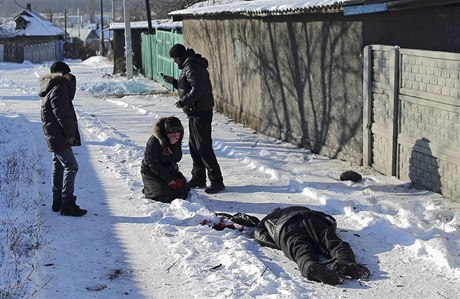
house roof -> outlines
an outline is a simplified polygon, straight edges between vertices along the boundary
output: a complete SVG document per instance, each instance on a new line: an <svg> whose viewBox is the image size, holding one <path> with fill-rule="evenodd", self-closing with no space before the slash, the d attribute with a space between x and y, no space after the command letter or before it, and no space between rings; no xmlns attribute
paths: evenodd
<svg viewBox="0 0 460 299"><path fill-rule="evenodd" d="M84 39L87 40L96 39L100 39L101 35L101 31L97 24L87 33L87 34ZM113 32L107 29L109 29L110 28L105 28L102 30L104 33L104 40L112 40L113 38Z"/></svg>
<svg viewBox="0 0 460 299"><path fill-rule="evenodd" d="M182 22L175 22L170 19L159 19L155 20L152 20L152 26L153 28L162 29L173 29L182 28ZM147 21L138 21L136 22L130 22L130 25L131 29L147 29L148 25ZM109 27L110 30L124 30L125 26L125 22L118 22L116 23L111 23Z"/></svg>
<svg viewBox="0 0 460 299"><path fill-rule="evenodd" d="M39 15L27 10L24 10L14 18L15 21L20 19L20 18L24 19L27 23L26 28L15 31L15 35L24 36L64 36L65 34L64 30L48 21Z"/></svg>
<svg viewBox="0 0 460 299"><path fill-rule="evenodd" d="M373 12L378 12L434 6L438 6L455 3L460 3L460 0L342 0L250 0L246 1L242 0L210 0L197 3L185 9L175 11L168 13L175 19L179 20L186 16L238 15L262 16L271 15L301 14L310 13L346 12L344 15ZM347 13L351 11L355 13Z"/></svg>
<svg viewBox="0 0 460 299"><path fill-rule="evenodd" d="M197 3L186 9L171 12L168 14L176 18L186 16L221 15L221 14L238 15L267 15L290 14L328 12L333 12L342 11L343 3L345 1L335 0L257 0L248 1L234 0L217 0L210 2L211 1Z"/></svg>
<svg viewBox="0 0 460 299"><path fill-rule="evenodd" d="M398 10L426 7L446 5L449 4L460 3L460 0L345 0L344 3L344 15L360 14L378 12Z"/></svg>
<svg viewBox="0 0 460 299"><path fill-rule="evenodd" d="M9 31L1 27L0 28L0 38L2 38L11 37L12 35L13 34Z"/></svg>

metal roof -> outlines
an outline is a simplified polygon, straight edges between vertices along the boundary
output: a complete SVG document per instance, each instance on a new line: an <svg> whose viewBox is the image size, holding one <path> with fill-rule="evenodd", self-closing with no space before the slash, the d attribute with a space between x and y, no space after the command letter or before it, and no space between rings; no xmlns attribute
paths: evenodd
<svg viewBox="0 0 460 299"><path fill-rule="evenodd" d="M379 12L399 10L418 8L426 7L439 6L450 4L460 3L460 0L345 0L344 3L344 14L346 15L361 14Z"/></svg>
<svg viewBox="0 0 460 299"><path fill-rule="evenodd" d="M314 13L341 12L343 7L343 1L337 0L286 0L282 1L278 0L263 0L241 1L227 1L219 2L215 1L209 2L200 2L188 8L171 12L168 14L176 18L180 18L184 16L237 15L245 15L256 16L295 14ZM215 4L216 2L223 4Z"/></svg>

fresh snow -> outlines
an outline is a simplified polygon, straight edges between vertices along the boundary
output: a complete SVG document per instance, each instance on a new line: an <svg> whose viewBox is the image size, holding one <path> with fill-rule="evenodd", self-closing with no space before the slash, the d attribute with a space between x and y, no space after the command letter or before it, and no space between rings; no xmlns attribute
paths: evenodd
<svg viewBox="0 0 460 299"><path fill-rule="evenodd" d="M153 122L160 117L174 115L182 120L186 129L183 159L180 163L181 170L189 179L192 162L189 154L187 119L173 104L178 99L157 83L140 77L132 79L110 75L113 66L102 57L93 57L85 61L67 61L77 78L78 88L75 101L84 146L74 148L80 167L76 182L77 203L90 212L82 218L65 217L51 211L51 155L47 150L41 126L38 76L48 73L50 64L22 64L0 63L0 273L0 297L13 298L328 298L456 298L460 292L460 204L435 193L418 189L393 177L384 176L372 170L314 154L309 151L260 134L218 113L213 114L213 144L227 187L224 193L209 196L201 189L193 190L187 200L176 200L169 204L148 201L143 197L140 164ZM262 218L272 208L301 205L331 214L338 220L338 235L351 244L358 261L367 265L372 274L369 280L349 281L335 287L309 281L302 277L293 262L284 257L281 251L261 247L250 238L251 229L216 231L201 222L218 221L214 212L236 213L243 212ZM339 175L346 170L355 170L363 175L363 181L356 183L339 181Z"/></svg>

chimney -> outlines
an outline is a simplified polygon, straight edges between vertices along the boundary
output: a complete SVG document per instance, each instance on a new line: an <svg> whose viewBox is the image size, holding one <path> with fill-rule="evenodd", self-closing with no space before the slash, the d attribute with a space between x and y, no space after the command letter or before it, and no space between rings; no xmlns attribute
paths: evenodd
<svg viewBox="0 0 460 299"><path fill-rule="evenodd" d="M26 6L26 9L31 12L32 12L31 4L29 2Z"/></svg>

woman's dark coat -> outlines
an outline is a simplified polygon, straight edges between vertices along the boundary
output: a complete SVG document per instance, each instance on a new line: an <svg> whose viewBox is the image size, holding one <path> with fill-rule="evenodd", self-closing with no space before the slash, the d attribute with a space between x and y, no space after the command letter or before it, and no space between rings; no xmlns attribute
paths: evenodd
<svg viewBox="0 0 460 299"><path fill-rule="evenodd" d="M208 65L207 59L196 53L191 49L187 49L186 53L180 58L182 62L179 64L179 68L182 69L181 73L178 79L173 81L173 85L178 91L179 97L183 107L183 111L188 115L192 115L196 112L212 109L214 105L214 100L212 90L212 86L209 73L207 69Z"/></svg>
<svg viewBox="0 0 460 299"><path fill-rule="evenodd" d="M177 163L182 159L182 141L184 132L182 131L178 142L173 145L171 145L167 136L164 130L164 122L167 118L161 118L153 125L152 134L147 143L141 166L141 172L144 183L144 193L147 198L154 199L161 198L167 196L171 196L171 200L175 198L186 198L189 191L185 178L179 170ZM183 179L184 186L176 190L171 189L168 185L169 181Z"/></svg>
<svg viewBox="0 0 460 299"><path fill-rule="evenodd" d="M72 102L74 98L76 90L76 80L74 76L70 81L59 74L50 74L40 78L40 88L39 95L41 98L41 117L42 125L49 150L53 152L57 152L62 151L73 146L77 146L81 145L81 141L78 129L76 113ZM74 141L72 144L68 143L68 139L74 137Z"/></svg>

